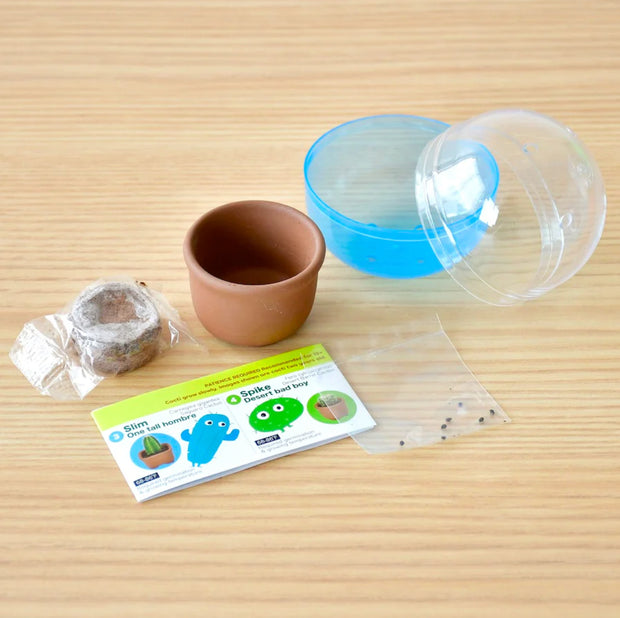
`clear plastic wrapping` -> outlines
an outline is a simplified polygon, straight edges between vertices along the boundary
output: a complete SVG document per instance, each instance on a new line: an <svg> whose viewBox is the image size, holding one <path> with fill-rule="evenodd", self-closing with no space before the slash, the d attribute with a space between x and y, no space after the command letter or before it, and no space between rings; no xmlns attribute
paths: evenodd
<svg viewBox="0 0 620 618"><path fill-rule="evenodd" d="M86 287L71 303L58 313L37 318L25 324L10 352L10 359L39 392L57 399L82 399L104 378L135 370L184 340L196 343L185 324L163 295L141 283L128 278L99 279Z"/></svg>
<svg viewBox="0 0 620 618"><path fill-rule="evenodd" d="M376 454L423 446L441 442L488 427L511 421L498 403L482 386L467 367L443 330L439 319L400 325L397 332L390 330L373 334L373 346L356 354L347 353L341 346L327 347L339 368L376 421L376 426L368 431L350 436L368 453ZM321 395L334 423L346 423L350 417L339 412L338 394L326 389Z"/></svg>

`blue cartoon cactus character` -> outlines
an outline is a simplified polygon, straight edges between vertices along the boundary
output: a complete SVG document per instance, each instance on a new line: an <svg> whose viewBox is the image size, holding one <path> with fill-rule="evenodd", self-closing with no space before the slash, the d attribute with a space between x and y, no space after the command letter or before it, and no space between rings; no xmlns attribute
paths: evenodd
<svg viewBox="0 0 620 618"><path fill-rule="evenodd" d="M223 441L233 441L237 439L239 435L238 428L228 432L230 422L227 416L219 414L208 414L200 418L195 424L191 432L187 429L181 433L181 438L189 443L187 456L188 461L192 462L192 467L209 463L213 458L217 452Z"/></svg>
<svg viewBox="0 0 620 618"><path fill-rule="evenodd" d="M285 397L279 397L281 398L271 399L261 404L254 409L250 415L249 420L250 425L257 431L266 432L274 431L280 429L284 431L286 427L290 427L293 421L300 417L304 411L304 407L302 403L296 399Z"/></svg>

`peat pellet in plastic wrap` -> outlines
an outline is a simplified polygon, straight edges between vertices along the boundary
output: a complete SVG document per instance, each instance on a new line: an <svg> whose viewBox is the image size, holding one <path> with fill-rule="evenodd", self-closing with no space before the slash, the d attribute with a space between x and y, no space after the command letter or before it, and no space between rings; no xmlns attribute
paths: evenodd
<svg viewBox="0 0 620 618"><path fill-rule="evenodd" d="M95 371L104 374L118 374L133 370L147 363L157 354L162 326L156 305L148 294L140 285L122 282L105 282L98 285L87 288L74 302L69 318L73 326L72 338L83 362L90 364Z"/></svg>

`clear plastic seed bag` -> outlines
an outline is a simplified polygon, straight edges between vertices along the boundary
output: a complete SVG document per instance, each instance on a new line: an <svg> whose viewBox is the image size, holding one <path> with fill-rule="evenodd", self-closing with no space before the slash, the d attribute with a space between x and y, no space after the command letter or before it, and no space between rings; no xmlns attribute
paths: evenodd
<svg viewBox="0 0 620 618"><path fill-rule="evenodd" d="M494 398L484 389L464 363L437 320L433 329L423 332L430 325L427 321L422 328L410 328L411 332L420 331L413 336L406 336L395 342L393 335L384 337L385 345L354 356L345 356L342 349L331 353L340 369L376 421L376 426L369 431L351 436L365 451L372 454L385 453L442 442L489 427L510 422L509 418ZM333 422L347 422L350 417L339 414L334 401ZM325 401L329 409L331 398L326 396Z"/></svg>

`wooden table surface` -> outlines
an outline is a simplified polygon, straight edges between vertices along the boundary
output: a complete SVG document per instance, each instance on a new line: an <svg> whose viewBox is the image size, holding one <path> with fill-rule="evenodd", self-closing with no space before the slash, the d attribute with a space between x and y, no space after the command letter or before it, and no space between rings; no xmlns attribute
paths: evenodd
<svg viewBox="0 0 620 618"><path fill-rule="evenodd" d="M616 2L526 1L236 0L74 0L1 0L0 5L0 371L1 387L0 614L9 618L48 616L478 616L620 616L619 250L620 148L620 4ZM314 139L340 122L378 113L410 113L454 123L492 108L524 107L552 115L576 130L600 164L607 188L608 212L603 238L589 263L567 283L540 299L515 308L497 309L471 300L445 275L409 282L381 281L354 271L329 255L322 269L314 312L300 334L267 350L231 347L212 338L194 317L181 247L185 230L201 213L221 203L244 198L272 199L304 209L303 158ZM368 456L350 438L142 504L135 503L89 414L92 409L137 393L225 369L310 340L337 339L343 332L369 338L376 325L421 319L435 312L467 365L514 422L437 445L384 456ZM133 275L165 293L203 345L203 350L182 346L136 373L105 381L83 401L61 402L39 395L7 359L10 347L25 321L59 310L92 280L115 274Z"/></svg>

